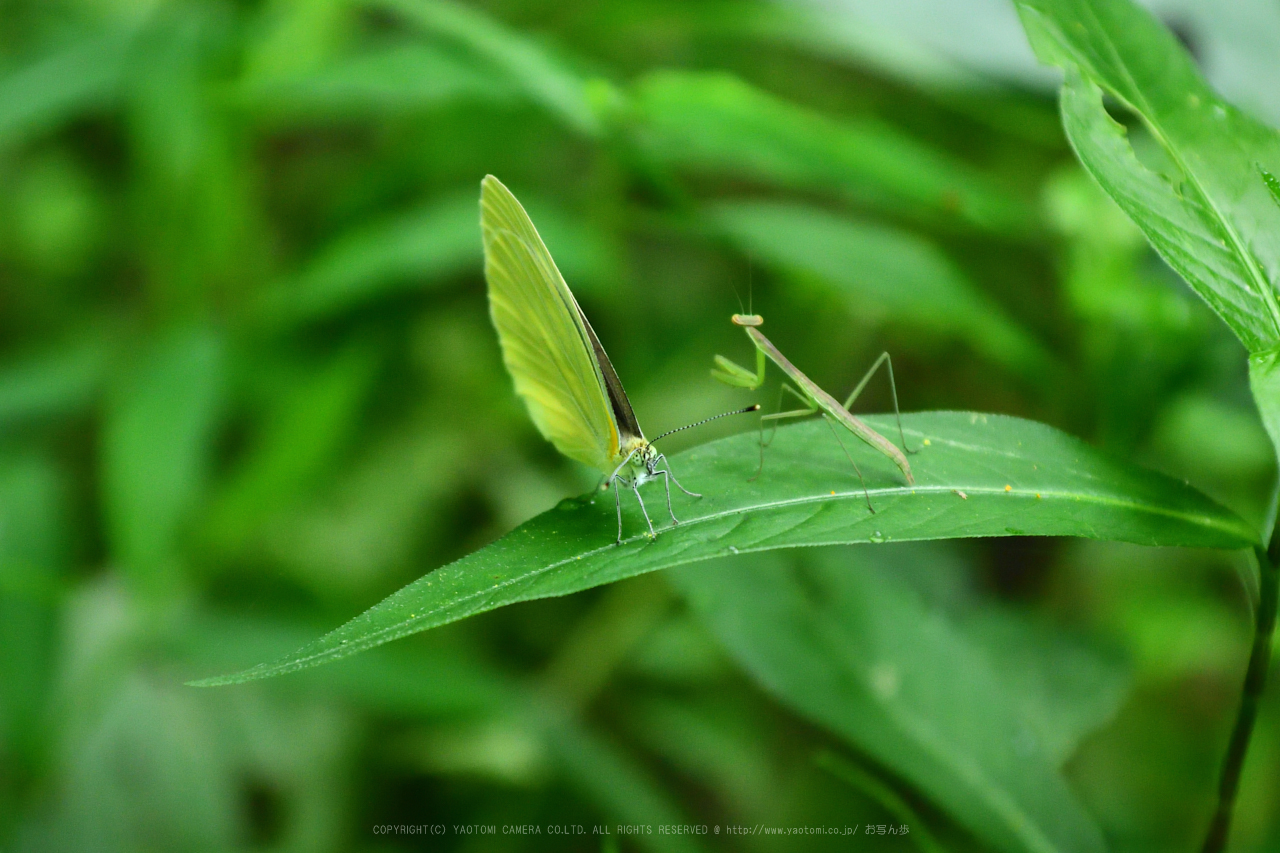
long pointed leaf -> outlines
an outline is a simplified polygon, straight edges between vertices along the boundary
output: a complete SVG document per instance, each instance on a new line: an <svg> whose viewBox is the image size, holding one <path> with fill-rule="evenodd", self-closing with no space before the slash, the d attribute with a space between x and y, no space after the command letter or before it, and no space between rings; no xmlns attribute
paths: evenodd
<svg viewBox="0 0 1280 853"><path fill-rule="evenodd" d="M630 498L624 512L625 542L615 547L614 500L606 492L565 501L490 545L419 579L343 626L286 658L239 673L195 682L202 685L228 684L283 674L338 659L411 634L520 601L563 595L647 572L734 553L809 545L1011 535L1067 535L1150 544L1229 548L1251 547L1257 537L1245 521L1185 484L1111 458L1048 426L1013 418L960 412L931 412L904 417L917 482L906 487L888 461L850 439L843 442L860 462L876 512L869 512L863 490L825 422L814 422L781 429L769 449L764 475L751 482L758 460L756 435L731 436L672 458L681 480L706 494L702 500L673 495L675 511L683 523L650 539L641 533L644 523ZM644 490L660 523L661 492ZM892 418L870 418L871 425L890 436Z"/></svg>

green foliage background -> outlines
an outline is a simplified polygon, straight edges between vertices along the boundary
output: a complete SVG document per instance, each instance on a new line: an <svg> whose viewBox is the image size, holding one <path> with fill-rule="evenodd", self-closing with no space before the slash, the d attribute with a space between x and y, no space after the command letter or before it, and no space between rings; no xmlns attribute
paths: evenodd
<svg viewBox="0 0 1280 853"><path fill-rule="evenodd" d="M788 826L910 823L911 837L864 839L867 849L974 849L1190 850L1202 832L1248 649L1250 593L1240 554L1026 537L796 550L728 558L483 614L309 673L210 692L181 683L276 658L596 482L539 438L509 386L486 313L477 208L479 178L495 173L524 201L625 381L643 425L655 433L749 401L710 380L711 354L749 355L728 317L750 293L772 339L821 385L842 396L882 349L893 352L903 408L1002 412L1042 421L1195 485L1261 527L1275 470L1236 338L1152 252L1138 229L1078 168L1061 130L1051 74L1035 67L1012 8L975 3L962 14L977 30L893 29L838 8L746 2L446 3L427 0L212 2L6 0L0 17L0 850L202 850L600 849L599 839L501 836L502 825L691 823ZM1280 39L1275 13L1246 2L1220 17L1187 3L1171 18L1227 96L1275 123L1274 85L1245 73L1252 39ZM1270 691L1244 775L1233 850L1280 846L1280 705ZM850 839L648 836L624 837L621 849L849 850ZM1034 787L1062 820L1045 848L1001 822L1000 798ZM1162 150L1119 110L1139 159L1159 172ZM668 452L746 427L722 422L670 440ZM446 825L444 837L375 835L381 824ZM973 756L992 776L966 788L953 768ZM456 835L455 825L496 824L498 837ZM861 407L886 410L887 388L872 386ZM1046 755L1032 777L1017 755ZM910 695L912 677L939 689Z"/></svg>

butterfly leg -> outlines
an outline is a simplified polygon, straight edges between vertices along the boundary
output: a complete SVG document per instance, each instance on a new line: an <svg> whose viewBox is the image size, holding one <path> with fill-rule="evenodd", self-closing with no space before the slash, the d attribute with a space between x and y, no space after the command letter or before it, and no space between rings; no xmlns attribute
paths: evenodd
<svg viewBox="0 0 1280 853"><path fill-rule="evenodd" d="M615 505L617 516L617 536L616 545L621 545L622 541L622 521L620 499L619 488L616 477L610 479L607 483L612 484L615 497Z"/></svg>
<svg viewBox="0 0 1280 853"><path fill-rule="evenodd" d="M664 454L659 454L656 461L661 461L665 466L665 472L681 491L690 496L700 498L704 495L700 493L691 492L680 484L674 473L670 471L669 464Z"/></svg>
<svg viewBox="0 0 1280 853"><path fill-rule="evenodd" d="M874 514L875 510L871 503L865 481L858 467L848 452L839 435L832 420L829 416L824 415L823 420L827 423L845 455L853 466L862 486L869 511Z"/></svg>
<svg viewBox="0 0 1280 853"><path fill-rule="evenodd" d="M886 365L894 409L903 449L908 453L918 452L919 448L912 450L907 445L901 422L900 414L890 354L884 351L867 372L844 402L844 407L847 411L882 364Z"/></svg>
<svg viewBox="0 0 1280 853"><path fill-rule="evenodd" d="M674 513L671 501L670 482L673 478L668 468L655 473L663 475L667 504L670 517L674 526L678 526L680 522Z"/></svg>
<svg viewBox="0 0 1280 853"><path fill-rule="evenodd" d="M648 526L650 538L656 538L656 533L651 520L647 512L647 509L640 494L636 478L629 481L629 485L636 497Z"/></svg>

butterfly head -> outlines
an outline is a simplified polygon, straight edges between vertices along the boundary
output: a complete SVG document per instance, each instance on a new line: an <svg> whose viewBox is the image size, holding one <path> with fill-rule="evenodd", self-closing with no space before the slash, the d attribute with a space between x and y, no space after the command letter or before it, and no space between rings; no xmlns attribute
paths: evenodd
<svg viewBox="0 0 1280 853"><path fill-rule="evenodd" d="M642 481L647 480L655 473L656 466L661 456L656 447L647 439L643 437L634 436L628 438L620 448L618 459L625 460L622 464L622 472L628 476L639 476Z"/></svg>
<svg viewBox="0 0 1280 853"><path fill-rule="evenodd" d="M655 469L661 455L653 444L645 440L636 453L636 458L639 463L638 467L643 466L644 471L647 476L651 477L655 475Z"/></svg>

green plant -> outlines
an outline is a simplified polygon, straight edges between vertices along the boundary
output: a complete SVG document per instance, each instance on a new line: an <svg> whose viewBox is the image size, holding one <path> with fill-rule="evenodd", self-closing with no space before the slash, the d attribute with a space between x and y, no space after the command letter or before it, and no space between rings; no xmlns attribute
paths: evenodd
<svg viewBox="0 0 1280 853"><path fill-rule="evenodd" d="M921 848L1028 850L1169 849L1204 829L1246 636L1229 566L1240 553L1260 561L1252 658L1207 850L1222 844L1252 725L1261 759L1241 783L1236 844L1264 850L1280 833L1269 753L1280 719L1263 691L1275 607L1274 488L1277 207L1275 133L1218 98L1155 19L1123 1L1019 3L1036 53L1068 73L1059 106L1068 141L1104 195L1075 166L1048 98L996 85L803 7L751 2L460 5L441 0L14 4L0 39L0 329L0 844L39 849L404 849L422 839L369 836L369 824L922 823ZM874 492L875 516L822 423L781 428L760 481L754 432L678 452L681 479L705 499L676 498L681 527L614 546L613 501L545 448L512 394L484 308L476 187L486 171L508 180L530 211L654 431L743 403L705 377L710 354L743 343L726 321L755 261L756 301L780 347L834 393L846 391L876 352L893 351L916 485L904 486L886 460L849 445ZM614 838L622 849L740 849L749 839L651 835ZM229 681L294 674L229 690L187 690L181 682L266 661ZM1142 235L1226 324L1225 328L1154 260ZM520 837L519 849L561 849L561 838ZM1134 119L1127 138L1103 97Z"/></svg>

